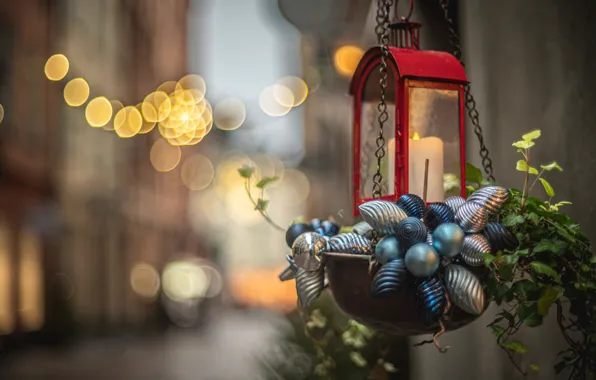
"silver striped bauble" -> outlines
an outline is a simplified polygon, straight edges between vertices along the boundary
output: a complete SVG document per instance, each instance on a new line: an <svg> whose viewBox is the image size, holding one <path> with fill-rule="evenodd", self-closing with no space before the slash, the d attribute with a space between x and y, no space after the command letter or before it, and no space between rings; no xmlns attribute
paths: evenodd
<svg viewBox="0 0 596 380"><path fill-rule="evenodd" d="M299 301L303 307L308 307L318 299L324 287L324 269L322 268L315 271L310 271L299 269L296 278L296 288Z"/></svg>
<svg viewBox="0 0 596 380"><path fill-rule="evenodd" d="M491 252L490 246L486 238L479 234L471 234L464 237L463 246L461 254L461 257L466 264L475 267L480 267L484 265L484 255Z"/></svg>
<svg viewBox="0 0 596 380"><path fill-rule="evenodd" d="M460 206L464 204L466 200L460 196L452 196L447 198L444 202L446 204L453 210L454 214L456 213Z"/></svg>
<svg viewBox="0 0 596 380"><path fill-rule="evenodd" d="M368 239L372 239L373 235L373 230L371 226L366 222L365 221L361 221L357 223L352 227L352 232L353 232L364 237Z"/></svg>
<svg viewBox="0 0 596 380"><path fill-rule="evenodd" d="M374 200L362 204L358 207L362 217L375 231L385 234L393 234L396 230L398 224L407 217L406 213L395 204L391 202L380 200Z"/></svg>
<svg viewBox="0 0 596 380"><path fill-rule="evenodd" d="M503 205L508 199L509 195L509 191L505 188L498 186L488 186L479 189L468 197L468 201L476 203L483 206L487 209L489 215L493 215L497 213L501 209Z"/></svg>
<svg viewBox="0 0 596 380"><path fill-rule="evenodd" d="M286 281L295 279L299 268L296 264L294 260L290 255L286 255L286 260L287 260L289 264L287 268L282 271L278 276L281 281Z"/></svg>
<svg viewBox="0 0 596 380"><path fill-rule="evenodd" d="M460 206L456 214L455 219L456 223L467 233L477 233L483 230L487 224L488 220L488 214L486 209L479 204L468 201L461 206Z"/></svg>
<svg viewBox="0 0 596 380"><path fill-rule="evenodd" d="M481 315L485 308L485 297L482 285L477 277L468 270L459 265L453 264L445 267L445 286L451 301L455 305L467 313L474 315Z"/></svg>
<svg viewBox="0 0 596 380"><path fill-rule="evenodd" d="M329 248L330 252L337 252L354 254L358 254L369 255L372 253L370 240L360 235L353 232L339 234L333 237L329 241Z"/></svg>

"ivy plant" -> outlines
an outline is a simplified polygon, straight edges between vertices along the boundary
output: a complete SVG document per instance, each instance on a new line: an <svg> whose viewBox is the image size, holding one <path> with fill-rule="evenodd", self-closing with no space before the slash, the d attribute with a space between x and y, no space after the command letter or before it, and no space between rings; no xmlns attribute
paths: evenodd
<svg viewBox="0 0 596 380"><path fill-rule="evenodd" d="M488 298L503 307L489 326L496 337L498 343L505 351L517 369L524 375L540 369L534 365L525 366L522 356L530 350L521 342L515 339L515 333L523 326L536 327L541 325L545 317L554 309L560 330L568 346L560 355L560 360L555 366L556 372L568 371L570 380L594 378L596 369L596 256L591 253L590 243L580 230L578 223L560 210L571 202L554 200L556 194L552 185L544 178L544 174L564 170L555 162L537 167L532 166L531 152L541 134L538 129L522 136L521 140L512 144L521 156L515 168L524 173L524 182L522 190L511 189L509 200L499 214L499 220L515 234L520 244L515 250L500 252L485 256L485 264L490 271L486 286ZM467 179L471 191L486 183L478 169L468 166L471 170ZM546 198L529 197L530 191L538 182L542 185Z"/></svg>

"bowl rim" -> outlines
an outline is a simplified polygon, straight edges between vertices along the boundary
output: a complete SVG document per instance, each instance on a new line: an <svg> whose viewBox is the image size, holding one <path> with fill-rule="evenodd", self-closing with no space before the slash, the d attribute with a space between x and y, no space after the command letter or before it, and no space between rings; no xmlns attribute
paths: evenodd
<svg viewBox="0 0 596 380"><path fill-rule="evenodd" d="M323 252L323 255L328 259L345 261L346 260L365 262L371 261L370 260L371 256L369 255L352 254L337 252Z"/></svg>

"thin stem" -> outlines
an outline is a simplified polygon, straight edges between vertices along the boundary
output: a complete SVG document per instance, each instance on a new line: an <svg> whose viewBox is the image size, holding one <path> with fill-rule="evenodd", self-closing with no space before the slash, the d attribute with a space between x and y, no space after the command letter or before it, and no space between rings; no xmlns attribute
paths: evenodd
<svg viewBox="0 0 596 380"><path fill-rule="evenodd" d="M525 153L526 163L526 172L524 186L522 195L521 206L521 211L523 214L525 203L525 201L528 195L528 187L529 175L530 161L529 163L530 155L530 150L526 148L526 155Z"/></svg>
<svg viewBox="0 0 596 380"><path fill-rule="evenodd" d="M542 169L541 171L533 182L529 189L530 192L534 186L545 170L546 169Z"/></svg>
<svg viewBox="0 0 596 380"><path fill-rule="evenodd" d="M259 212L268 223L275 228L280 231L284 232L287 230L276 223L275 223L265 211L261 209L258 209ZM245 189L248 196L255 208L258 208L258 203L254 200L250 191L250 178L248 178L245 182Z"/></svg>

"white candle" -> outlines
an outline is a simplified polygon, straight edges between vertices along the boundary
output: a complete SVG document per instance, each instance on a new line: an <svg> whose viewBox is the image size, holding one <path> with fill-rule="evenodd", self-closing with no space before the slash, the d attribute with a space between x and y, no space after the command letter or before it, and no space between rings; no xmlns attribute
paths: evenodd
<svg viewBox="0 0 596 380"><path fill-rule="evenodd" d="M432 137L420 138L416 132L413 139L409 139L409 192L423 197L425 166L425 160L429 159L427 194L426 202L440 202L444 201L443 170L443 160L444 156L443 149L443 143L438 137Z"/></svg>

